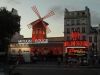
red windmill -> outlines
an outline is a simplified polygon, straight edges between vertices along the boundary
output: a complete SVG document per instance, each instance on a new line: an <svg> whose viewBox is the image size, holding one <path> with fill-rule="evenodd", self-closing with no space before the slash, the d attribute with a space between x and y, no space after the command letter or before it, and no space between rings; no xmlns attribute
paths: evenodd
<svg viewBox="0 0 100 75"><path fill-rule="evenodd" d="M49 33L50 31L50 29L48 27L48 23L44 21L43 20L49 17L54 15L54 13L55 12L51 11L46 15L43 17L41 17L35 5L34 7L33 5L32 9L38 17L40 19L37 19L37 20L33 22L28 25L29 28L32 27L32 39L33 43L36 39L45 39L46 37L46 33Z"/></svg>

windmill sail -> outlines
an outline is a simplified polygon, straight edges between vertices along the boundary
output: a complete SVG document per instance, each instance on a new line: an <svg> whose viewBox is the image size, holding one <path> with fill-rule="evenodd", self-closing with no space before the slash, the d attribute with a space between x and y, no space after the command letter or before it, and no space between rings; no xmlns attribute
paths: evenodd
<svg viewBox="0 0 100 75"><path fill-rule="evenodd" d="M32 28L32 41L34 41L36 39L42 39L40 38L45 39L46 37L46 33L50 33L51 31L48 26L48 23L44 21L43 20L49 17L54 15L54 13L55 12L51 11L46 15L43 17L40 16L40 14L37 9L36 6L33 6L32 9L36 15L37 15L39 19L27 25L29 27L27 28Z"/></svg>

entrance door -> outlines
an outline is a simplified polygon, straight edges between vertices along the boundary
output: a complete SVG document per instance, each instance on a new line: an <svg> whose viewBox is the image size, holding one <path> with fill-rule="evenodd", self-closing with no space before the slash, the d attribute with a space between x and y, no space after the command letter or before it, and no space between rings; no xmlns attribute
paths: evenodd
<svg viewBox="0 0 100 75"><path fill-rule="evenodd" d="M67 57L66 55L68 63L80 63L84 61L85 60L87 60L82 58L86 58L85 57L87 58L87 48L85 47L66 47L65 50L65 54L67 54Z"/></svg>
<svg viewBox="0 0 100 75"><path fill-rule="evenodd" d="M30 52L28 51L24 51L23 53L24 61L27 63L31 62L30 61Z"/></svg>

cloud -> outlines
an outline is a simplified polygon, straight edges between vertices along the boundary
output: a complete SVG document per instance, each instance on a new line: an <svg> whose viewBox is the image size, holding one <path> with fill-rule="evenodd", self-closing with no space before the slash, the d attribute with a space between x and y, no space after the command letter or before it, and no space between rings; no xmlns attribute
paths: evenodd
<svg viewBox="0 0 100 75"><path fill-rule="evenodd" d="M65 7L67 7L69 11L71 10L71 11L79 11L80 9L79 8L73 7L72 6L64 6L64 7L63 6L54 6L50 8L52 10L55 12L55 16L54 19L56 18L56 19L61 20L61 18L63 18L64 17L64 10L65 10ZM91 14L91 25L97 25L100 24L100 16L98 12L90 10L90 14ZM83 10L85 10L84 8ZM69 9L71 9L69 10Z"/></svg>
<svg viewBox="0 0 100 75"><path fill-rule="evenodd" d="M96 11L92 11L90 12L91 14L91 23L92 25L96 25L100 24L100 17L99 13L96 12Z"/></svg>
<svg viewBox="0 0 100 75"><path fill-rule="evenodd" d="M16 4L20 4L22 2L19 0L6 0L7 3Z"/></svg>
<svg viewBox="0 0 100 75"><path fill-rule="evenodd" d="M53 6L49 9L53 11L54 11L55 14L54 19L61 20L62 17L63 19L64 13L64 8L61 6Z"/></svg>

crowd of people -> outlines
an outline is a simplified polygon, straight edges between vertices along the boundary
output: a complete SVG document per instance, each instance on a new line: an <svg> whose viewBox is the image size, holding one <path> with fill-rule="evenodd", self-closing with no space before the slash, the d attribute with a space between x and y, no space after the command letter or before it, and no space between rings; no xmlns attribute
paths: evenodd
<svg viewBox="0 0 100 75"><path fill-rule="evenodd" d="M55 62L59 60L61 60L62 62L63 56L64 55L60 54L54 55L52 51L45 51L44 54L41 53L37 51L33 51L35 52L32 52L30 56L31 60L32 63L41 62L41 61L44 62Z"/></svg>
<svg viewBox="0 0 100 75"><path fill-rule="evenodd" d="M17 55L11 55L10 59L11 58L10 62L14 63L13 62L15 63L16 62L19 64L30 63L35 64L33 63L44 62L58 62L59 63L63 61L63 54L58 53L60 54L54 54L52 50L49 50L45 49L44 52L40 52L40 51L41 50L37 49L33 51L31 51L30 56L30 62L26 62L24 57L20 50L19 51Z"/></svg>
<svg viewBox="0 0 100 75"><path fill-rule="evenodd" d="M59 54L54 54L52 50L49 50L45 49L44 52L39 52L41 51L37 49L33 51L30 53L30 62L26 62L24 57L20 50L19 51L18 55L12 55L14 56L11 55L10 59L11 57L10 63L12 64L13 63L22 64L29 63L33 64L41 62L56 62L58 64L64 63L69 64L76 64L74 65L78 64L78 65L86 63L84 64L88 65L88 63L89 63L87 59L79 58L80 57L75 58L71 57L73 58L66 56L68 55L63 56L65 55L58 53Z"/></svg>

